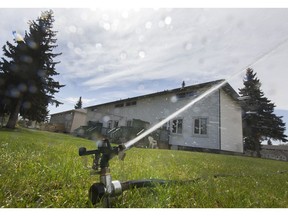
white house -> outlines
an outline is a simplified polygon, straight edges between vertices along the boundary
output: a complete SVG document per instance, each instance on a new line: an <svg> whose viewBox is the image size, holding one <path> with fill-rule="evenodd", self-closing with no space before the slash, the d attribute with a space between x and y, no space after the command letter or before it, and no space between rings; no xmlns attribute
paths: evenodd
<svg viewBox="0 0 288 216"><path fill-rule="evenodd" d="M88 112L84 109L73 109L75 110L71 110L53 114L51 114L50 123L50 124L54 125L59 132L61 132L72 133L73 131L86 123L86 112Z"/></svg>
<svg viewBox="0 0 288 216"><path fill-rule="evenodd" d="M168 132L166 141L171 149L181 149L189 147L239 152L243 152L241 107L237 99L238 95L230 85L226 84L221 88L198 102L182 113L177 117L161 127ZM124 128L137 128L133 136L162 120L182 107L198 96L212 86L218 84L224 80L219 80L210 82L179 88L131 98L120 100L98 105L87 107L86 125L90 125L87 130L93 131L96 128L102 127L97 133L107 134L118 133L118 137L121 136L118 129L122 128L122 134L126 134Z"/></svg>

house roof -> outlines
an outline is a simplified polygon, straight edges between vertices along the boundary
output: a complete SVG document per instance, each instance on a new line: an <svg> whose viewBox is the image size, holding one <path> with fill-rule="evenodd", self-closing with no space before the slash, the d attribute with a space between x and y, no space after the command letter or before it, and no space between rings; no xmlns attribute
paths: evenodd
<svg viewBox="0 0 288 216"><path fill-rule="evenodd" d="M77 112L85 114L87 113L87 110L83 109L72 109L74 110L69 110L65 111L52 114L51 115L51 116L56 115L69 113L73 112Z"/></svg>
<svg viewBox="0 0 288 216"><path fill-rule="evenodd" d="M100 106L112 104L125 102L130 101L134 101L140 99L152 97L174 93L178 93L185 92L194 91L202 89L211 87L216 85L219 84L225 80L223 79L219 79L221 80L217 80L188 86L183 88L177 88L169 90L165 90L160 92L153 93L145 95L133 97L131 98L122 99L115 101L105 103L86 107L83 109L88 109L95 108ZM221 88L222 89L226 92L234 99L237 101L239 96L235 90L233 89L229 83L225 83Z"/></svg>

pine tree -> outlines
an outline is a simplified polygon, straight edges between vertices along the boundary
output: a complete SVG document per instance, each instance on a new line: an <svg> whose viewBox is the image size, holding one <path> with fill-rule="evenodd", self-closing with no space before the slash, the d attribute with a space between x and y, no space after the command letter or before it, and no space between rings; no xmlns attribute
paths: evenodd
<svg viewBox="0 0 288 216"><path fill-rule="evenodd" d="M82 98L81 95L78 101L74 107L76 109L81 109L82 107Z"/></svg>
<svg viewBox="0 0 288 216"><path fill-rule="evenodd" d="M243 101L243 105L242 107L244 112L243 119L243 127L244 145L245 149L253 150L257 152L257 156L260 157L261 141L269 139L280 140L284 142L288 141L287 137L284 133L286 128L282 120L282 116L278 117L274 113L275 104L266 98L260 88L261 86L260 80L256 76L257 74L249 67L246 72L246 76L243 82L244 86L243 88L239 89L239 95L248 99Z"/></svg>
<svg viewBox="0 0 288 216"><path fill-rule="evenodd" d="M26 32L24 39L16 41L16 45L7 42L3 47L4 55L6 58L3 57L0 63L0 71L2 71L0 78L0 94L4 97L1 101L0 106L5 107L5 112L10 114L10 116L6 127L11 128L15 128L19 113L24 117L31 120L44 121L48 114L47 108L49 103L59 105L61 103L54 99L54 94L58 92L60 88L64 86L59 84L59 82L54 81L53 76L60 74L56 72L55 65L59 63L52 60L62 53L53 54L53 49L57 47L55 38L56 32L52 31L54 19L52 10L43 12L35 21L29 21L29 32Z"/></svg>

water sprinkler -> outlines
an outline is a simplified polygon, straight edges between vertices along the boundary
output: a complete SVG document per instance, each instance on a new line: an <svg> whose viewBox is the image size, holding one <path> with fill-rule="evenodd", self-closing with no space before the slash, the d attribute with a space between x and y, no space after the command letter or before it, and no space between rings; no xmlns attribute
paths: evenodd
<svg viewBox="0 0 288 216"><path fill-rule="evenodd" d="M102 201L105 208L106 207L111 207L111 198L115 197L122 194L124 190L125 191L133 188L152 187L165 184L170 181L154 179L132 180L124 182L121 182L117 180L112 181L112 177L110 173L109 162L111 159L117 155L120 160L124 160L125 156L125 152L127 149L125 145L119 145L116 147L112 147L108 139L103 139L98 145L98 150L88 150L84 147L79 148L79 156L94 155L92 167L96 174L99 174L100 176L99 182L95 183L90 187L89 192L89 199L93 205L94 205Z"/></svg>
<svg viewBox="0 0 288 216"><path fill-rule="evenodd" d="M112 147L108 139L104 139L98 143L98 150L93 150L87 151L85 147L79 148L79 156L94 155L92 169L97 172L95 173L100 175L100 183L95 183L90 187L89 192L89 198L93 205L103 200L105 207L111 207L110 198L114 196L118 195L122 193L122 189L120 181L112 181L112 178L110 172L109 164L109 160L113 158L114 156L119 155L119 159L123 160L125 156L124 149L125 148L123 145L119 145L116 147Z"/></svg>

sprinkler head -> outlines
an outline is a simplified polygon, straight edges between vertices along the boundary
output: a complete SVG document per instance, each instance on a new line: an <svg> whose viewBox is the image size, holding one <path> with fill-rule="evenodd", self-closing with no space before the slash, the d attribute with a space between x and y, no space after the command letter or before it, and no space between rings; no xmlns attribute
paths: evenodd
<svg viewBox="0 0 288 216"><path fill-rule="evenodd" d="M90 187L89 192L89 199L92 203L94 205L100 202L104 196L107 197L112 197L117 196L122 194L122 184L120 181L116 180L111 182L112 189L113 190L109 192L103 183L95 183Z"/></svg>
<svg viewBox="0 0 288 216"><path fill-rule="evenodd" d="M81 156L85 155L86 151L87 151L85 147L80 147L79 150L79 156Z"/></svg>

